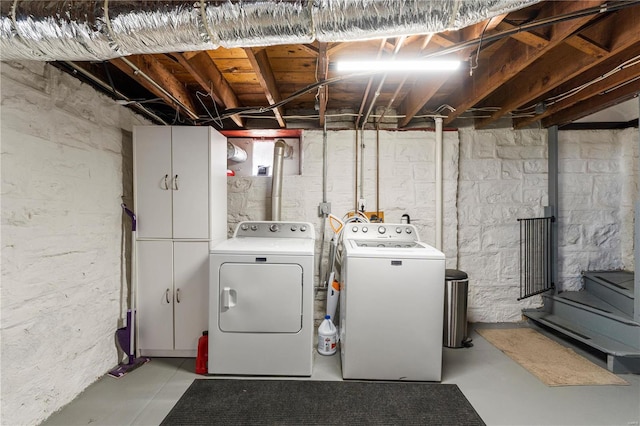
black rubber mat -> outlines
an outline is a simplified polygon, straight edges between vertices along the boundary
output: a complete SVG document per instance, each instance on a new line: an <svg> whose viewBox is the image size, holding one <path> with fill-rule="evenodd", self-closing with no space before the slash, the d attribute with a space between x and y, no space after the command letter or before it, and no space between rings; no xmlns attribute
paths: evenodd
<svg viewBox="0 0 640 426"><path fill-rule="evenodd" d="M481 425L485 424L458 387L452 384L375 382L261 380L197 379L187 390L163 421L162 425L390 425Z"/></svg>

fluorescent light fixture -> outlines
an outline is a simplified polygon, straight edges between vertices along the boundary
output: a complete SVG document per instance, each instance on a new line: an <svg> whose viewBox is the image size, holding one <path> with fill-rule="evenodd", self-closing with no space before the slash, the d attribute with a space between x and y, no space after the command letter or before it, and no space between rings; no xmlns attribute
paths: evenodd
<svg viewBox="0 0 640 426"><path fill-rule="evenodd" d="M367 71L378 72L426 72L449 71L456 71L460 66L460 61L456 60L432 59L426 60L395 60L391 61L377 60L352 60L338 61L336 64L336 71L343 72L363 72Z"/></svg>

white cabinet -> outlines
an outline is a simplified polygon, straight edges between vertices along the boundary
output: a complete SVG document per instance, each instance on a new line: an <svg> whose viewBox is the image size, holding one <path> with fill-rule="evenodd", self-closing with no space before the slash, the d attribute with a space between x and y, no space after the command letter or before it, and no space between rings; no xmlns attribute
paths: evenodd
<svg viewBox="0 0 640 426"><path fill-rule="evenodd" d="M197 340L208 326L209 248L227 237L226 137L209 127L137 126L134 130L133 152L134 158L134 207L137 218L136 247L137 290L136 296L138 331L138 348L142 356L196 356Z"/></svg>
<svg viewBox="0 0 640 426"><path fill-rule="evenodd" d="M208 329L208 262L209 251L208 242L182 242L166 240L137 241L138 257L138 340L142 355L153 356L196 356L198 339L203 331Z"/></svg>
<svg viewBox="0 0 640 426"><path fill-rule="evenodd" d="M136 214L139 220L138 238L209 239L209 203L210 133L215 130L205 127L176 127L144 126L134 128L134 143Z"/></svg>

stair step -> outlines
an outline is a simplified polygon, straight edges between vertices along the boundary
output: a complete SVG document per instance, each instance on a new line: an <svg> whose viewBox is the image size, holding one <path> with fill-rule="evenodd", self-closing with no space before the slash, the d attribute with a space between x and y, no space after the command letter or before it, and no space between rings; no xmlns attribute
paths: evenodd
<svg viewBox="0 0 640 426"><path fill-rule="evenodd" d="M546 297L578 307L623 323L634 325L639 325L633 321L633 316L599 297L591 292L592 291L572 291L564 292L554 295L547 295Z"/></svg>
<svg viewBox="0 0 640 426"><path fill-rule="evenodd" d="M587 345L601 352L619 357L640 357L640 348L635 348L572 322L557 315L538 310L523 310L523 314L528 318L545 325Z"/></svg>
<svg viewBox="0 0 640 426"><path fill-rule="evenodd" d="M589 271L583 273L584 288L588 292L608 303L633 318L634 314L634 273L627 271Z"/></svg>

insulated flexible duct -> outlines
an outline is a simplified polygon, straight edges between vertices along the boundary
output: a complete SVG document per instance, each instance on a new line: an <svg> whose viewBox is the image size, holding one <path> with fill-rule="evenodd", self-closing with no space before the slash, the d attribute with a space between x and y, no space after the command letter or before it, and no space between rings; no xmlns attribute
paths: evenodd
<svg viewBox="0 0 640 426"><path fill-rule="evenodd" d="M537 0L358 0L186 1L69 0L61 1L13 0L0 2L0 60L103 60L135 54L143 54L209 50L222 46L226 48L308 43L317 40L323 42L349 41L454 30L539 2Z"/></svg>

